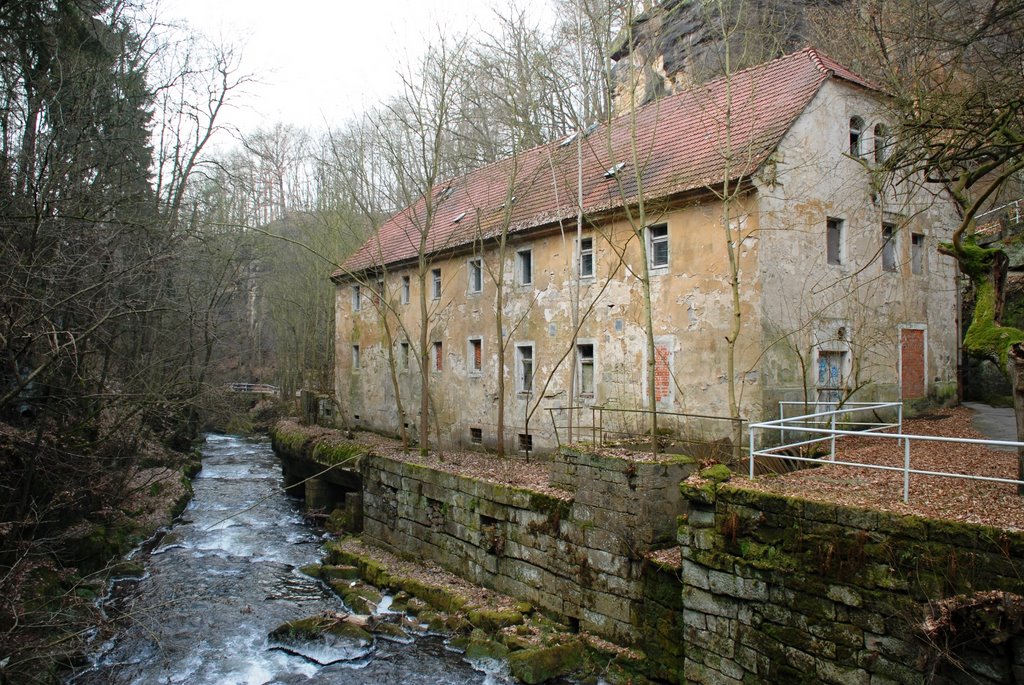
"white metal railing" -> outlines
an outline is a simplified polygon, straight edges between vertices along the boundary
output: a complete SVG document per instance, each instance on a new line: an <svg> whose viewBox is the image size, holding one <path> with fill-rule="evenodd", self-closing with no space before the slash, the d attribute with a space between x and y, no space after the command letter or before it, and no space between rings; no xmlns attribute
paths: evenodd
<svg viewBox="0 0 1024 685"><path fill-rule="evenodd" d="M240 393L265 394L279 394L279 388L268 384L254 383L230 382L225 384L225 389L231 392Z"/></svg>
<svg viewBox="0 0 1024 685"><path fill-rule="evenodd" d="M903 413L903 402L844 402L836 408L809 414L803 414L786 419L786 407L792 406L799 407L805 412L809 406L819 406L826 403L818 402L814 403L798 401L779 401L779 422L793 421L801 419L807 422L811 419L821 417L815 423L820 424L828 424L832 431L836 429L837 423L852 429L870 432L877 432L890 428L902 429ZM896 422L874 421L856 421L850 419L851 415L868 412L887 411L895 409L896 415ZM783 427L780 432L780 440L784 443L787 428ZM837 422L837 416L845 416L843 420Z"/></svg>
<svg viewBox="0 0 1024 685"><path fill-rule="evenodd" d="M993 446L1024 447L1021 442L907 434L902 433L902 411L898 413L899 423L869 422L852 422L852 425L868 426L859 430L848 430L836 428L837 423L848 423L836 420L836 415L889 409L901 403L885 402L848 404L833 410L784 418L750 425L749 478L753 481L755 458L759 456L788 459L792 461L822 464L822 458L796 456L782 452L806 445L827 442L831 443L827 463L838 465L887 471L899 471L903 473L903 499L905 503L909 502L910 475L919 475L945 477L1020 485L1024 485L1024 480L978 475L916 469L911 467L911 443L928 442L970 444ZM901 441L903 446L903 466L893 466L836 460L835 439L843 436L852 436L876 439ZM784 436L786 430L820 436L756 450L758 431L775 431ZM819 424L825 423L830 427L816 427L808 424L812 421ZM898 428L896 433L879 432L887 428Z"/></svg>

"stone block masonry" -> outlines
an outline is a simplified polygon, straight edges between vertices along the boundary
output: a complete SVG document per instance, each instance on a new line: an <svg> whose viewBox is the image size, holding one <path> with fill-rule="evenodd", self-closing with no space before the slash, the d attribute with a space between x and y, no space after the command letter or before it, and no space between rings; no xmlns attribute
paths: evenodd
<svg viewBox="0 0 1024 685"><path fill-rule="evenodd" d="M354 478L360 482L364 539L409 556L430 559L469 580L532 603L535 607L618 643L638 646L646 653L647 675L666 682L715 684L848 683L867 685L946 683L1005 685L1024 681L1024 533L785 497L745 487L742 481L719 483L729 472L720 466L702 472L710 479L685 480L695 468L689 461L645 463L565 449L551 465L551 483L563 492L558 496L484 481L368 454L331 477L346 491ZM297 440L293 446L279 436L274 440L288 473L319 473L315 447ZM655 563L646 553L675 538L680 546L680 567ZM345 507L359 505L358 492L345 492Z"/></svg>
<svg viewBox="0 0 1024 685"><path fill-rule="evenodd" d="M686 683L846 683L868 685L943 683L1006 684L1024 682L1024 599L1024 534L975 525L940 521L785 497L730 485L682 485L689 502L688 522L679 529L682 556L684 671Z"/></svg>
<svg viewBox="0 0 1024 685"><path fill-rule="evenodd" d="M577 623L580 628L624 644L636 643L641 637L645 602L644 558L653 545L673 541L676 518L684 512L685 503L678 490L678 482L694 470L690 459L681 458L666 462L638 462L565 450L554 458L552 484L565 492L564 498L424 468L414 464L372 455L362 461L364 539L401 553L429 559L469 580L530 602L541 609ZM664 629L664 620L650 629Z"/></svg>

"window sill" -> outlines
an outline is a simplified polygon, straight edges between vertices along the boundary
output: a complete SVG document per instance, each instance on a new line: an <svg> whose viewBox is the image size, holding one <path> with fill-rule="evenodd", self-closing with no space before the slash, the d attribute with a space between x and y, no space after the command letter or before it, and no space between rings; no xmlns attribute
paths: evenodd
<svg viewBox="0 0 1024 685"><path fill-rule="evenodd" d="M666 265L667 266L660 266L656 267L652 266L648 268L648 274L651 276L661 276L666 275L670 272L670 268Z"/></svg>

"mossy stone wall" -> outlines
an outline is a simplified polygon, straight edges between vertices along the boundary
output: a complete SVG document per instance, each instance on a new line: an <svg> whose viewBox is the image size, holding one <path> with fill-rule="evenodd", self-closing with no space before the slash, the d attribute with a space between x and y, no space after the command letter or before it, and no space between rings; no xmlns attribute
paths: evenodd
<svg viewBox="0 0 1024 685"><path fill-rule="evenodd" d="M871 685L972 682L986 684L1024 682L1024 641L1012 627L1012 606L969 639L946 633L940 642L926 638L924 627L938 600L955 596L976 597L981 591L1003 591L1024 596L1024 535L981 526L940 521L783 497L728 484L698 488L683 484L682 491L690 502L686 523L678 528L682 553L684 673L686 683L853 683Z"/></svg>
<svg viewBox="0 0 1024 685"><path fill-rule="evenodd" d="M678 482L693 469L685 460L670 464L638 464L626 460L573 454L565 457L558 485L567 492L561 497L469 478L373 455L364 461L364 539L407 554L429 559L469 580L530 602L553 615L577 620L580 628L622 643L632 643L642 639L641 618L644 612L644 555L663 534L666 522L674 522L686 504L678 494Z"/></svg>

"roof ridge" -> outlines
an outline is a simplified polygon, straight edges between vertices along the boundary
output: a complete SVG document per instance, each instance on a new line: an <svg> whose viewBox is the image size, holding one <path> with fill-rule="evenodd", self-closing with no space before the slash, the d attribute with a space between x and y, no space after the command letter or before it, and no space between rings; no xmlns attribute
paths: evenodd
<svg viewBox="0 0 1024 685"><path fill-rule="evenodd" d="M871 90L871 84L809 45L796 51L697 85L602 122L590 135L606 140L607 145L594 144L579 162L573 152L559 149L560 137L440 182L435 189L453 185L457 190L445 206L453 214L474 207L484 211L472 225L444 218L431 225L431 252L444 246L462 245L503 227L515 231L575 217L575 209L564 201L567 196L593 213L606 211L632 201L638 185L627 178L614 187L607 179L607 169L629 151L629 137L622 133L635 125L650 156L638 171L643 174L643 190L651 197L666 197L706 187L721 180L719 117L702 115L702 101L709 107L719 106L721 98L729 98L729 80L751 93L734 103L735 133L728 144L749 150L744 168L729 173L752 174L803 111L823 83L833 77ZM410 215L415 214L422 197L388 218L334 274L367 268L374 263L393 263L410 256L400 240ZM505 199L494 194L511 180L520 198L510 210L499 212ZM585 188L577 189L577 175L581 170L585 175ZM505 178L511 170L521 167L522 175ZM378 243L378 255L366 246ZM527 187L517 187L525 179Z"/></svg>

